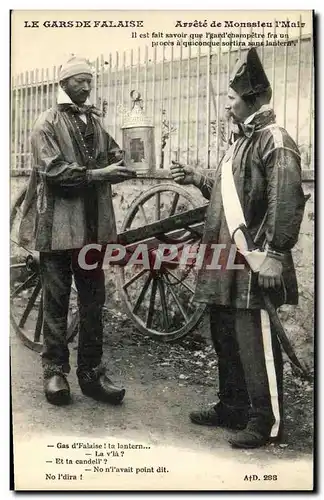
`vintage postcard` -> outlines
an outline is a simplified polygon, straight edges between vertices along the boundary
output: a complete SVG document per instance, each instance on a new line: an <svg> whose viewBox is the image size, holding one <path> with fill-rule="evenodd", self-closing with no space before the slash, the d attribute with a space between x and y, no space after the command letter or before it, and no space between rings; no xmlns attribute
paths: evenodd
<svg viewBox="0 0 324 500"><path fill-rule="evenodd" d="M15 10L11 12L11 212L10 216L11 362L12 430L14 490L22 491L312 491L314 487L314 194L314 13L310 10L269 11L263 10L214 11Z"/></svg>

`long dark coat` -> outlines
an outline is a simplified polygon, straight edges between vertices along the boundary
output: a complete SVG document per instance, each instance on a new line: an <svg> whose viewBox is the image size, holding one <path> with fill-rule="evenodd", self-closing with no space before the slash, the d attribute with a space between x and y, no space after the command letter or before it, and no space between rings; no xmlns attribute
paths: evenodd
<svg viewBox="0 0 324 500"><path fill-rule="evenodd" d="M296 144L284 129L275 124L275 118L272 110L257 114L245 132L238 138L233 155L233 176L243 210L248 230L260 249L266 245L271 249L285 254L283 268L283 285L280 291L273 292L273 301L278 306L284 303L298 304L298 290L291 250L297 241L304 210L305 201L301 181L300 155ZM232 270L223 265L221 270L208 270L204 267L199 271L195 297L197 302L240 308L263 308L262 296L255 276L245 264L244 270ZM221 164L214 179L207 178L203 179L202 193L210 202L207 212L203 240L204 244L219 243L226 244L226 248L221 254L220 262L226 263L231 244L231 240L224 214L221 192Z"/></svg>
<svg viewBox="0 0 324 500"><path fill-rule="evenodd" d="M80 248L89 242L88 237L86 214L86 202L94 189L96 196L96 207L97 233L94 239L100 244L116 241L116 227L112 201L111 186L108 182L89 183L86 172L88 168L101 168L115 161L115 151L120 148L103 128L98 117L92 114L88 119L93 135L93 159L89 158L69 110L62 106L57 105L40 115L34 126L31 137L33 165L23 209L19 238L21 244L31 249L42 251L64 250Z"/></svg>

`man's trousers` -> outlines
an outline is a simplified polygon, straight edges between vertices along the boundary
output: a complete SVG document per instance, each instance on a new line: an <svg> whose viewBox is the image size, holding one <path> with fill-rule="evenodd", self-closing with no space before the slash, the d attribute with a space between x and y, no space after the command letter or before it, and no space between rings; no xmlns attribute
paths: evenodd
<svg viewBox="0 0 324 500"><path fill-rule="evenodd" d="M283 367L281 350L276 334L271 329L268 313L263 310L232 309L223 307L211 306L210 311L210 321L212 338L219 362L219 398L222 404L231 412L246 410L250 422L254 422L257 430L263 434L274 438L281 434L282 428Z"/></svg>
<svg viewBox="0 0 324 500"><path fill-rule="evenodd" d="M102 357L103 332L102 315L102 310L105 300L105 286L104 273L100 264L96 270L83 270L78 263L78 250L69 251L45 252L40 252L40 272L43 290L43 333L44 343L42 357L44 365L55 365L69 369L69 351L67 341L67 320L72 279L73 274L78 294L78 303L80 320L79 325L78 350L78 371L88 370L99 365Z"/></svg>

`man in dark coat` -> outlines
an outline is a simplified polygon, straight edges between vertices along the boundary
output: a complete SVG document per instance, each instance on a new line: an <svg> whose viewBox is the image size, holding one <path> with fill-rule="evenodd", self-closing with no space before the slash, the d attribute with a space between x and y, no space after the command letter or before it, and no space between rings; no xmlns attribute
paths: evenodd
<svg viewBox="0 0 324 500"><path fill-rule="evenodd" d="M203 241L206 245L217 244L225 245L220 255L221 270L211 270L205 265L199 272L195 296L196 301L210 304L210 321L212 338L219 361L219 402L208 410L192 412L190 418L196 424L227 427L240 430L230 441L233 447L251 448L258 447L272 440L278 440L282 432L282 383L283 373L281 349L263 302L262 289L266 290L276 307L285 304L297 304L298 291L291 250L297 241L304 210L304 196L301 183L300 152L288 132L276 124L274 112L269 105L272 93L270 85L256 51L253 47L235 66L229 85L226 111L238 131L235 142L220 164L213 179L203 175L193 168L175 163L170 168L175 181L184 184L194 184L210 202L207 213ZM224 208L221 177L223 168L229 160L233 179L248 231L256 246L267 254L257 274L252 271L240 254L238 259L246 264L240 270L226 267L232 241Z"/></svg>
<svg viewBox="0 0 324 500"><path fill-rule="evenodd" d="M70 402L70 390L66 375L70 370L66 330L72 274L78 291L79 311L80 315L77 376L83 393L98 400L114 403L121 403L126 390L115 386L105 374L105 368L101 365L103 338L102 311L105 300L105 286L102 265L92 271L82 269L78 261L79 251L85 244L94 243L104 244L116 242L116 227L112 201L111 185L134 177L136 173L123 165L123 160L117 161L118 146L103 128L98 117L99 111L88 102L92 80L92 68L84 58L72 57L60 69L60 83L57 104L40 115L33 128L31 138L33 166L23 210L23 215L20 227L20 244L40 252L40 272L43 290L43 332L44 344L42 356L45 396L50 403L60 405ZM96 262L97 253L91 257Z"/></svg>

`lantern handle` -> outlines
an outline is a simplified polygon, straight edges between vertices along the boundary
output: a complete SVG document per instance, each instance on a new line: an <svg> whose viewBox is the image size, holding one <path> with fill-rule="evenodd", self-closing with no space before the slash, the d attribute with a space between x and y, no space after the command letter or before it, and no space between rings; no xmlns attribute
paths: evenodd
<svg viewBox="0 0 324 500"><path fill-rule="evenodd" d="M137 105L139 105L142 110L143 108L143 100L141 99L141 95L139 91L135 90L133 90L130 92L130 96L133 102L132 109Z"/></svg>

